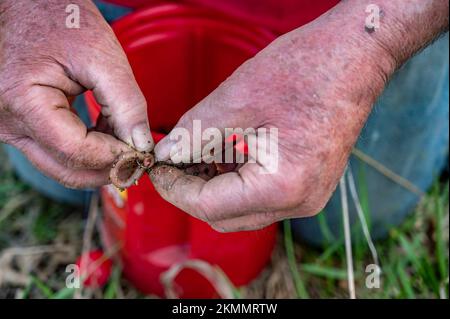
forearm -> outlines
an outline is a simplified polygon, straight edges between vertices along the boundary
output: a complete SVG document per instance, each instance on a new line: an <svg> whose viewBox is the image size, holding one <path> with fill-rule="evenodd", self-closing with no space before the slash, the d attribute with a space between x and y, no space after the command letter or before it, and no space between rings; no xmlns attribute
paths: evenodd
<svg viewBox="0 0 450 319"><path fill-rule="evenodd" d="M314 59L314 64L309 69L323 79L332 79L338 87L342 81L343 87L338 88L342 90L351 89L355 99L361 99L368 98L373 101L378 97L387 81L394 71L413 55L432 41L441 33L448 30L448 0L415 0L403 1L381 0L348 0L343 1L331 10L311 23L288 34L281 39L280 44L286 52L286 56L293 57L304 65L305 61L304 51L317 51L318 59ZM380 11L379 27L373 28L365 23L371 13L366 11L369 5L377 5ZM355 86L361 89L352 90Z"/></svg>
<svg viewBox="0 0 450 319"><path fill-rule="evenodd" d="M345 32L341 36L347 36L358 39L358 43L361 50L376 49L372 52L379 56L383 53L388 54L399 66L419 50L425 46L440 34L448 29L448 20L449 0L405 0L401 1L383 0L348 0L343 1L327 14L321 18L327 24L331 24ZM379 7L379 27L372 27L366 23L373 7ZM372 46L373 41L376 45Z"/></svg>
<svg viewBox="0 0 450 319"><path fill-rule="evenodd" d="M395 1L379 0L370 2L377 3L381 10L380 27L379 32L368 32L372 37L395 60L397 68L403 64L403 63L417 52L426 46L442 33L448 31L449 21L449 0L421 0Z"/></svg>
<svg viewBox="0 0 450 319"><path fill-rule="evenodd" d="M219 87L182 117L175 129L184 128L193 136L192 119L202 120L202 126L223 129L229 127L278 128L276 161L278 170L275 174L258 174L261 163L247 163L233 173L221 174L208 181L162 165L152 171L150 175L155 187L166 200L223 231L253 229L282 218L309 217L323 209L342 175L352 148L377 96L381 93L387 80L397 67L446 28L448 3L435 0L433 5L421 5L426 0L346 0L313 22L279 38L241 66ZM379 29L366 28L366 6L372 3L378 4L383 13ZM159 159L170 159L170 151L175 145L169 138L160 141L154 151Z"/></svg>
<svg viewBox="0 0 450 319"><path fill-rule="evenodd" d="M342 2L331 10L309 24L299 28L281 37L261 53L266 56L265 63L271 63L271 82L279 82L277 90L282 96L298 96L302 103L297 103L291 98L298 117L298 128L312 121L316 124L312 131L303 133L317 135L327 131L329 126L334 126L341 142L335 144L348 150L352 147L376 100L383 90L388 79L399 66L420 49L425 46L448 27L448 0L425 1L421 0L402 1L380 0L349 0ZM380 10L379 28L372 29L366 26L367 13L366 9L369 4L377 4ZM329 139L324 135L324 143Z"/></svg>
<svg viewBox="0 0 450 319"><path fill-rule="evenodd" d="M347 156L357 139L375 101L382 92L389 78L399 66L447 28L448 22L447 10L449 1L429 1L417 0L405 1L371 0L348 0L342 2L331 10L310 23L278 38L249 63L244 65L233 77L250 78L254 79L244 89L258 96L262 100L270 101L271 107L277 114L284 108L290 113L292 127L285 126L280 136L296 131L297 137L297 147L314 153L318 148L318 143L323 144L323 158L333 154L344 154L338 165L329 170L338 170L347 161ZM379 28L371 29L366 26L367 4L378 4L381 11ZM257 71L265 75L257 78L252 75ZM427 1L428 5L420 4ZM276 125L270 122L266 125ZM260 90L268 87L272 89Z"/></svg>

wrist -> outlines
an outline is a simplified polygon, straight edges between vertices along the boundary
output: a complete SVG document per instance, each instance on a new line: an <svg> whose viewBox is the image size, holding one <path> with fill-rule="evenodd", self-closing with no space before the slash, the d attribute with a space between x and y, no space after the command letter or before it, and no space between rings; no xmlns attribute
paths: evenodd
<svg viewBox="0 0 450 319"><path fill-rule="evenodd" d="M298 30L305 41L309 42L308 46L313 48L313 53L321 62L325 66L321 68L325 73L322 77L331 77L334 83L335 91L340 92L340 97L350 103L369 107L369 112L373 103L381 93L389 79L399 65L397 52L385 40L385 33L390 34L386 28L381 32L372 30L366 27L367 14L365 1L358 0L354 2L343 2L313 22Z"/></svg>
<svg viewBox="0 0 450 319"><path fill-rule="evenodd" d="M419 0L412 0L405 4L396 1L380 0L348 0L339 4L331 10L309 24L287 34L279 41L280 50L286 59L296 59L300 68L305 69L304 63L312 62L317 64L309 69L307 74L316 73L313 80L330 79L337 86L341 85L341 90L354 94L353 99L358 101L365 99L373 102L382 91L389 77L411 56L434 39L440 33L448 29L448 0L423 1ZM372 22L371 17L378 14L378 19L373 20L377 25L367 23ZM373 11L375 6L379 12Z"/></svg>

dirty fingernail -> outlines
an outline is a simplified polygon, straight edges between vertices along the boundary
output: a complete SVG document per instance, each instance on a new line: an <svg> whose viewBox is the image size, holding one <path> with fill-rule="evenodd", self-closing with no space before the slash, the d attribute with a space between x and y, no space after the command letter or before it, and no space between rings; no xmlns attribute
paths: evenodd
<svg viewBox="0 0 450 319"><path fill-rule="evenodd" d="M147 151L151 151L154 145L150 130L147 124L143 123L138 125L133 128L132 133L132 138L133 144L136 149L137 150L142 152Z"/></svg>
<svg viewBox="0 0 450 319"><path fill-rule="evenodd" d="M155 157L156 161L167 161L169 160L171 156L171 152L174 147L176 147L176 142L171 140L169 135L165 137L155 146L154 152L155 150Z"/></svg>

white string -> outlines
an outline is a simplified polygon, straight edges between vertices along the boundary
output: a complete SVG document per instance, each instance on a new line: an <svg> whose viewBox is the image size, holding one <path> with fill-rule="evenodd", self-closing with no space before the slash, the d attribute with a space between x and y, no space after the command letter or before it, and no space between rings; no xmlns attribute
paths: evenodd
<svg viewBox="0 0 450 319"><path fill-rule="evenodd" d="M355 183L351 169L349 168L347 171L347 176L350 192L361 224L364 235L372 255L372 257L377 268L378 273L381 273L381 269L379 263L378 254L370 233L366 219L356 189Z"/></svg>
<svg viewBox="0 0 450 319"><path fill-rule="evenodd" d="M351 299L356 299L355 287L353 262L351 237L349 217L348 204L347 192L346 188L345 175L345 171L340 180L340 190L342 210L343 221L345 241L345 246L347 265L347 271L349 294Z"/></svg>

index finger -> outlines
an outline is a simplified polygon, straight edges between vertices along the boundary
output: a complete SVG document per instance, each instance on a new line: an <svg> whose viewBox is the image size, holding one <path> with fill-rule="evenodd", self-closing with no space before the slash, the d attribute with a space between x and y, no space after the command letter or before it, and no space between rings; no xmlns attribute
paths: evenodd
<svg viewBox="0 0 450 319"><path fill-rule="evenodd" d="M264 183L258 173L259 165L255 163L247 163L237 172L231 172L217 176L207 181L197 176L189 175L182 171L171 166L163 166L155 167L149 174L152 181L156 189L163 198L184 211L195 217L208 222L212 222L232 218L240 217L250 213L275 209L273 198L274 191L269 185L272 183Z"/></svg>
<svg viewBox="0 0 450 319"><path fill-rule="evenodd" d="M112 136L98 132L92 131L88 131L87 128L77 115L70 111L68 102L66 97L60 90L43 86L35 86L30 89L23 102L26 104L27 110L30 114L24 118L25 123L32 138L51 153L57 161L70 168L83 169L103 169L109 167L116 157L116 156L130 149L127 145Z"/></svg>

